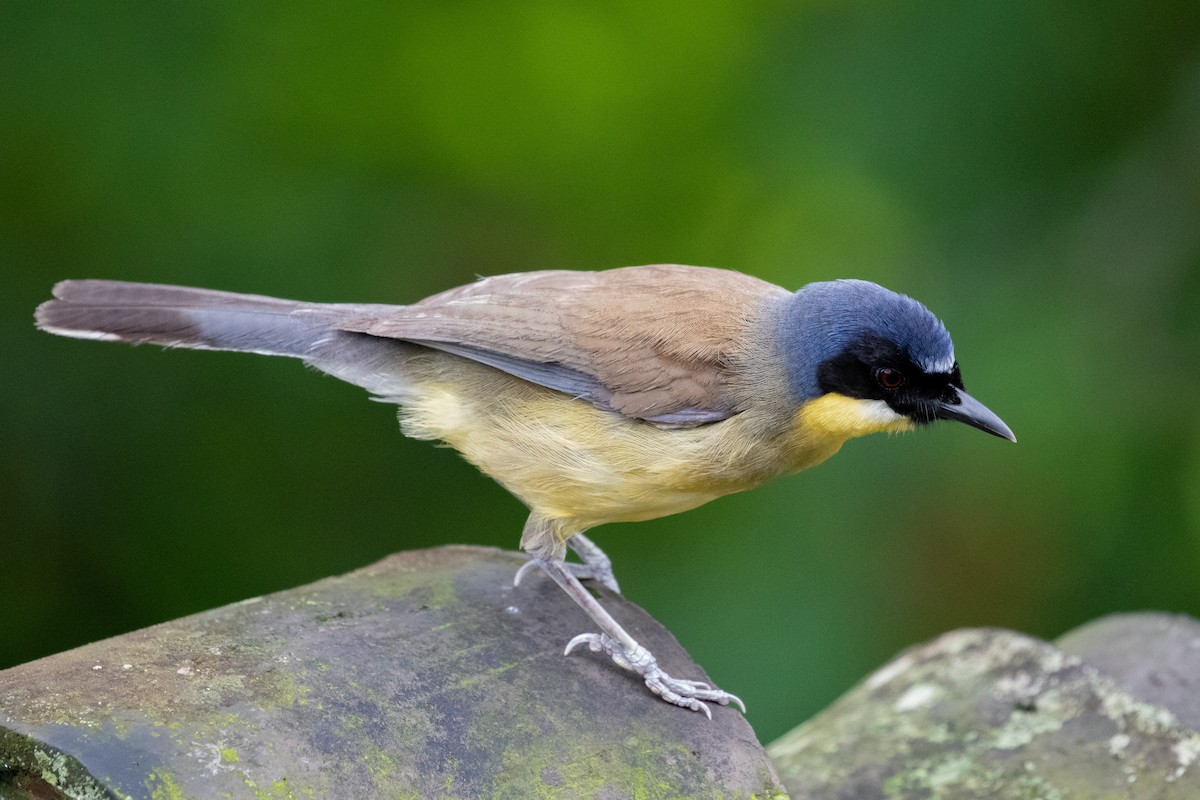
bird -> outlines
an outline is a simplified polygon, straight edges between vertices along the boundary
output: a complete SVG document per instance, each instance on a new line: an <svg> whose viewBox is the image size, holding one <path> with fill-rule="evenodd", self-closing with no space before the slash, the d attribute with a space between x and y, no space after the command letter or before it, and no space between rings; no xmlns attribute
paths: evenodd
<svg viewBox="0 0 1200 800"><path fill-rule="evenodd" d="M411 438L445 442L530 509L519 544L531 557L513 578L517 585L530 569L544 571L586 612L596 629L571 639L563 655L584 647L639 675L647 688L666 702L711 716L709 704L745 706L738 697L704 681L672 677L580 581L593 580L619 594L611 560L584 534L605 523L643 521L691 509L715 499L818 464L836 453L849 439L873 433L908 431L939 420L954 420L1015 442L1013 432L996 414L966 393L950 336L942 322L920 302L862 279L810 282L795 292L737 271L666 263L593 271L545 270L486 277L409 304L315 303L197 288L106 280L65 280L53 287L53 298L36 308L36 325L44 331L75 338L292 357L398 405L401 430Z"/></svg>

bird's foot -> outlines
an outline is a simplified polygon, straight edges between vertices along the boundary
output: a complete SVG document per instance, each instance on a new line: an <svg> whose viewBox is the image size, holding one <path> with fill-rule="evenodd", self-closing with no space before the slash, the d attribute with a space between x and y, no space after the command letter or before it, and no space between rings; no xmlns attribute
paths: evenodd
<svg viewBox="0 0 1200 800"><path fill-rule="evenodd" d="M579 646L586 645L592 652L603 652L609 655L616 664L641 676L649 689L664 700L677 706L704 713L710 720L712 715L707 703L712 702L721 705L735 704L745 714L745 705L738 697L701 681L695 681L673 678L658 667L655 657L641 645L629 651L613 638L605 634L587 633L575 637L568 644L563 655L568 655Z"/></svg>
<svg viewBox="0 0 1200 800"><path fill-rule="evenodd" d="M603 564L579 563L568 562L564 564L573 576L581 580L594 580L617 594L621 593L610 563ZM521 566L514 576L513 585L518 586L527 573L538 569L537 560L530 560Z"/></svg>
<svg viewBox="0 0 1200 800"><path fill-rule="evenodd" d="M581 533L575 533L567 540L568 546L581 558L582 565L567 565L577 578L591 579L601 583L617 594L621 593L613 572L611 560L595 543Z"/></svg>

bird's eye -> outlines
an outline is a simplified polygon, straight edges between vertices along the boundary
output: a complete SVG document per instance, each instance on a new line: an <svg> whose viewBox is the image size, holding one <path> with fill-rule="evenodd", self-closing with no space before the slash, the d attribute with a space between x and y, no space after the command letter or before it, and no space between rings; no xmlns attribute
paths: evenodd
<svg viewBox="0 0 1200 800"><path fill-rule="evenodd" d="M875 371L875 377L880 386L885 389L890 390L897 389L904 385L906 379L903 373L896 369L892 368L882 368Z"/></svg>

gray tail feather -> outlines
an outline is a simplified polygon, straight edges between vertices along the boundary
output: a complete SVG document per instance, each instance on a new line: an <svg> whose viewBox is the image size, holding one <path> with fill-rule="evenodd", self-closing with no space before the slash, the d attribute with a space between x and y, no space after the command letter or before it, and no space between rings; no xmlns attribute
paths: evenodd
<svg viewBox="0 0 1200 800"><path fill-rule="evenodd" d="M41 304L34 313L39 329L70 337L189 348L256 352L260 354L304 357L333 333L330 324L337 313L327 306L260 296L176 286L97 280L69 280L58 283L53 290L54 299Z"/></svg>
<svg viewBox="0 0 1200 800"><path fill-rule="evenodd" d="M334 328L337 319L386 307L306 303L261 296L175 286L98 280L68 281L59 282L52 290L55 298L39 306L34 314L39 329L70 337L198 349L238 351L300 358L314 368L364 388L384 400L403 403L411 390L406 364L409 356L422 348L412 344Z"/></svg>

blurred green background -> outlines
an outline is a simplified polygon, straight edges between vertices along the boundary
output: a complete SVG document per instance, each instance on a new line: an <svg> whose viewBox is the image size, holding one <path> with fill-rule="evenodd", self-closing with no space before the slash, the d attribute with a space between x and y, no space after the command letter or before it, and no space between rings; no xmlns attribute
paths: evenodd
<svg viewBox="0 0 1200 800"><path fill-rule="evenodd" d="M791 288L830 277L866 277L923 300L949 325L969 388L1017 431L1016 447L959 425L856 441L823 467L670 519L597 530L627 594L661 619L721 685L742 695L764 742L811 715L901 648L959 626L1007 626L1049 638L1105 612L1149 608L1200 612L1200 7L1194 2L1026 2L572 3L541 2L8 4L0 12L0 518L4 570L0 668L159 621L351 570L393 551L459 541L515 548L524 516L519 504L448 451L401 438L390 408L287 360L99 345L36 333L30 315L58 278L101 277L188 284L314 300L407 302L484 275L541 268L599 268L667 261L738 268Z"/></svg>

